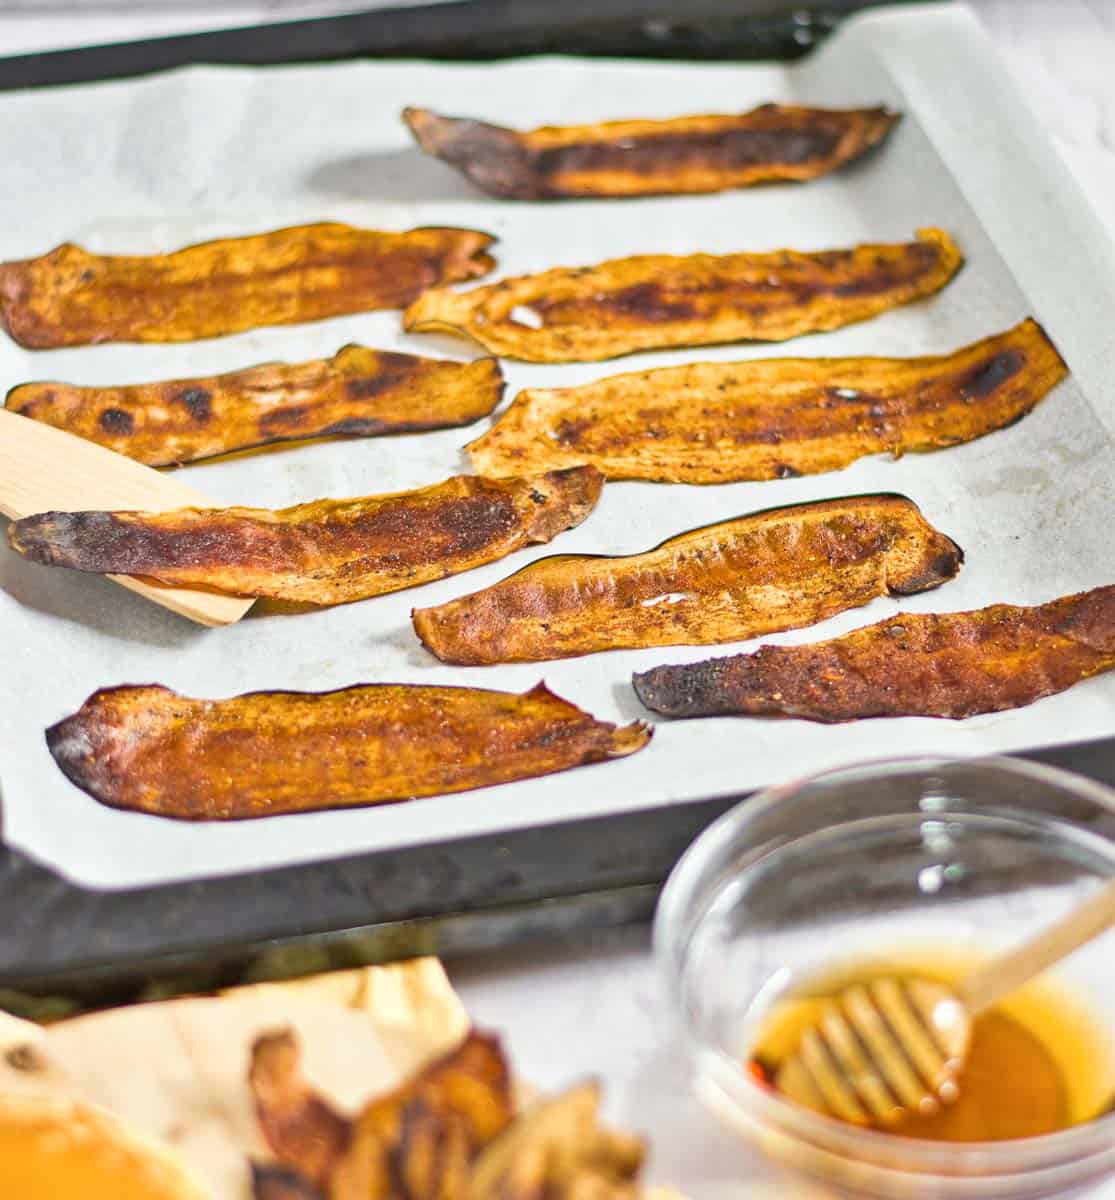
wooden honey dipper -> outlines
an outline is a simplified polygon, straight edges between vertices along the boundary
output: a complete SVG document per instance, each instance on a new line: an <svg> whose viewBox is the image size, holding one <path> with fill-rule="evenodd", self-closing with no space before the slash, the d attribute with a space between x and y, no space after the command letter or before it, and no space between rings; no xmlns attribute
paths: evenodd
<svg viewBox="0 0 1115 1200"><path fill-rule="evenodd" d="M892 1125L909 1111L930 1114L959 1096L958 1078L966 1060L974 1017L1115 924L1115 883L1114 879L1040 934L980 966L953 988L923 979L883 977L850 987L831 999L818 1021L804 1033L794 1053L778 1069L774 1083L784 1095L803 1106L861 1125Z"/></svg>

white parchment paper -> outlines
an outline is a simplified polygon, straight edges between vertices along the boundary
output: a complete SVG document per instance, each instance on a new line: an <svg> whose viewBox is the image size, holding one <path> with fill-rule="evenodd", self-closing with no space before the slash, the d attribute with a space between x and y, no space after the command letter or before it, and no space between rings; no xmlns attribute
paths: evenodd
<svg viewBox="0 0 1115 1200"><path fill-rule="evenodd" d="M802 722L725 719L658 725L652 746L634 758L538 780L389 807L196 826L108 810L69 785L48 756L42 731L103 684L158 682L201 697L261 688L329 689L360 681L445 682L523 690L542 678L559 693L607 720L646 718L629 685L631 671L750 648L739 645L611 653L547 664L464 669L440 665L413 637L408 612L484 587L548 552L635 553L685 529L773 505L882 489L905 492L968 552L964 572L941 590L901 601L908 611L963 609L1000 601L1031 603L1113 581L1112 431L1115 426L1115 256L1097 220L1043 139L973 19L949 6L876 13L851 23L815 57L796 67L530 60L506 65L356 64L258 70L195 68L140 81L0 96L0 258L33 256L69 238L101 252L153 252L208 238L330 218L386 229L454 223L497 233L501 274L635 253L837 247L863 240L903 240L927 224L947 227L962 243L969 265L940 296L849 329L776 347L748 346L638 355L614 364L506 367L510 388L575 384L615 372L704 358L728 361L779 354L939 354L1035 314L1050 331L1075 373L1019 425L966 446L895 462L879 457L822 477L710 487L609 484L596 514L553 544L421 589L304 616L252 616L228 630L202 630L99 578L32 565L0 546L0 762L5 838L86 884L122 886L264 867L744 790L833 764L898 752L970 754L1115 734L1115 675L1096 679L1027 709L958 723L910 719L827 728ZM882 154L822 182L701 197L540 205L492 201L413 147L397 113L408 103L520 125L742 109L767 99L837 105L886 102L907 114ZM344 343L469 358L465 342L403 335L398 313L378 313L189 344L27 352L0 338L0 387L42 378L108 384L207 374L267 360L328 356ZM419 486L468 468L459 448L486 425L467 431L341 442L184 468L191 482L217 502L272 506ZM885 599L812 628L767 639L789 643L824 638L891 615L900 604Z"/></svg>

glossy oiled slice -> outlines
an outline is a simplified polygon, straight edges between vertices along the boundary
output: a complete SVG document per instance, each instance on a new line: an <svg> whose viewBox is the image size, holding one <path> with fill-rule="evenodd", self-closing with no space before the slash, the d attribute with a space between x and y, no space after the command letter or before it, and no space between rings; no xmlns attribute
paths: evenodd
<svg viewBox="0 0 1115 1200"><path fill-rule="evenodd" d="M462 363L375 350L349 344L331 358L293 364L270 363L222 375L125 386L79 386L54 382L21 384L7 393L7 409L78 435L151 466L173 465L256 446L327 435L373 436L466 425L491 412L502 396L502 374L494 358Z"/></svg>
<svg viewBox="0 0 1115 1200"><path fill-rule="evenodd" d="M20 554L40 563L98 573L138 574L176 585L201 586L228 593L318 604L344 603L419 585L499 559L526 545L544 542L585 519L599 497L603 477L592 467L581 467L525 479L459 476L417 491L341 500L322 500L281 510L241 508L211 509L190 508L161 512L45 512L11 523L8 533L10 543Z"/></svg>
<svg viewBox="0 0 1115 1200"><path fill-rule="evenodd" d="M650 741L650 731L639 722L621 728L598 720L539 685L522 695L473 688L406 684L370 684L325 693L255 692L224 700L189 699L161 686L126 686L99 690L75 713L46 730L47 746L59 767L75 785L106 805L169 817L197 820L239 819L387 802L462 791L546 774L634 753Z"/></svg>
<svg viewBox="0 0 1115 1200"><path fill-rule="evenodd" d="M927 523L916 506L904 497L884 493L768 510L682 534L643 554L616 558L565 555L541 559L492 587L437 607L416 610L412 620L421 639L438 658L461 665L558 658L609 649L724 642L811 624L882 595L910 594L938 586L956 574L964 556L954 542Z"/></svg>
<svg viewBox="0 0 1115 1200"><path fill-rule="evenodd" d="M683 257L650 255L613 260L588 268L555 268L535 275L510 278L461 293L443 287L427 291L405 311L404 325L410 331L450 333L470 337L495 354L532 362L598 361L641 350L754 340L779 341L810 332L835 329L939 291L953 276L963 261L958 247L944 231L925 228L915 242L810 252L787 250L723 255L697 254Z"/></svg>
<svg viewBox="0 0 1115 1200"><path fill-rule="evenodd" d="M916 716L958 718L1022 707L1115 666L1115 584L1029 607L1000 604L974 611L939 614L904 614L831 640L791 647L764 646L754 653L686 665L659 667L634 677L635 690L646 707L672 717L779 714L829 723L872 717Z"/></svg>
<svg viewBox="0 0 1115 1200"><path fill-rule="evenodd" d="M467 447L474 467L485 474L524 473L590 463L612 478L704 484L789 477L839 469L865 455L888 451L896 456L968 442L1020 419L1068 373L1055 348L1035 322L1029 319L1013 329L944 356L903 359L776 359L729 363L700 363L620 375L569 389L529 389L520 393L494 427Z"/></svg>
<svg viewBox="0 0 1115 1200"><path fill-rule="evenodd" d="M762 183L816 178L856 158L883 139L898 117L883 108L842 110L767 104L745 113L696 115L663 120L619 120L587 125L543 127L525 133L477 120L448 117L420 108L405 108L403 117L422 149L456 167L483 191L499 197L530 200L583 196L614 197L675 193L710 192Z"/></svg>
<svg viewBox="0 0 1115 1200"><path fill-rule="evenodd" d="M142 256L104 256L67 242L42 257L0 264L0 322L18 343L32 349L114 342L181 342L233 333L260 326L305 322L343 314L406 306L427 287L483 275L495 262L486 252L494 237L468 229L421 228L401 233L366 230L335 223L321 223L193 245L169 254Z"/></svg>

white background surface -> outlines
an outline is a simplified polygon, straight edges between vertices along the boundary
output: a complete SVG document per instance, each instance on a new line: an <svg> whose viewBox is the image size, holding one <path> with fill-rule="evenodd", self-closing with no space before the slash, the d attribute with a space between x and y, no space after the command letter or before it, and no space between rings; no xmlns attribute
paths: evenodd
<svg viewBox="0 0 1115 1200"><path fill-rule="evenodd" d="M685 1072L663 1013L643 934L620 938L603 936L574 948L547 948L487 957L453 965L453 974L478 1022L506 1032L518 1068L544 1087L557 1086L583 1073L596 1073L606 1078L611 1115L651 1134L655 1148L653 1177L683 1186L694 1200L725 1200L729 1197L773 1195L778 1184L698 1113L688 1094ZM1043 125L1052 134L1070 170L1081 180L1115 234L1115 39L1115 4L1100 0L981 0L973 5L990 28L1023 85ZM214 19L211 9L200 15L177 14L146 18L120 14L103 18L0 18L0 45L6 52L209 26ZM248 21L262 15L266 6L234 7Z"/></svg>

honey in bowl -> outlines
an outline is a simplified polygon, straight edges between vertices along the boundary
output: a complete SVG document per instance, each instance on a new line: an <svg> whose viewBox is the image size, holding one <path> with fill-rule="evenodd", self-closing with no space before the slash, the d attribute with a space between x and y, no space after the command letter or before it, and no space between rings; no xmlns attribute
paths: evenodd
<svg viewBox="0 0 1115 1200"><path fill-rule="evenodd" d="M973 1019L968 1055L958 1079L959 1098L929 1114L906 1112L885 1132L907 1137L958 1143L1007 1140L1053 1133L1090 1120L1110 1110L1115 1099L1115 1059L1108 1032L1078 993L1051 972ZM779 1066L797 1049L803 1032L817 1025L826 1002L847 988L883 976L922 978L950 986L977 964L950 951L933 948L912 956L894 957L832 969L811 978L774 1001L758 1016L750 1042L748 1070L760 1083L774 1088Z"/></svg>

